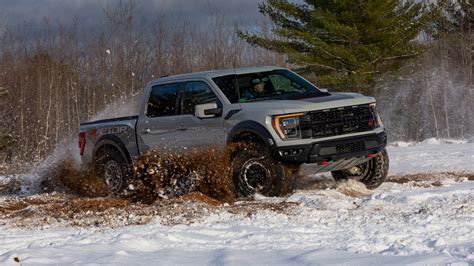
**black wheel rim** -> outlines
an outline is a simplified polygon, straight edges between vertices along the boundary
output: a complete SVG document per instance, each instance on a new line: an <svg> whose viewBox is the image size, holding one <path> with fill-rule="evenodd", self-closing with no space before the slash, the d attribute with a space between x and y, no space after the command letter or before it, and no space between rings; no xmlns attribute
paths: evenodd
<svg viewBox="0 0 474 266"><path fill-rule="evenodd" d="M270 178L271 174L268 168L263 165L258 158L254 158L247 161L243 164L241 174L241 179L247 191L252 192L252 193L264 191L268 185L268 182Z"/></svg>
<svg viewBox="0 0 474 266"><path fill-rule="evenodd" d="M355 166L345 171L351 176L352 176L352 179L359 181L366 177L368 175L370 168L369 163L371 162L367 162L360 165Z"/></svg>
<svg viewBox="0 0 474 266"><path fill-rule="evenodd" d="M116 161L112 160L106 163L105 167L104 180L106 184L109 191L109 192L114 193L118 193L121 188L123 180L123 174L121 166L116 162Z"/></svg>

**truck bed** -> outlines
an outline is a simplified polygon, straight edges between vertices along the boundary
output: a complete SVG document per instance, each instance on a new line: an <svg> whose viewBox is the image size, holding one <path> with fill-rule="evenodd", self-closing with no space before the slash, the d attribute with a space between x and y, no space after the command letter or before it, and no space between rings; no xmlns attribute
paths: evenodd
<svg viewBox="0 0 474 266"><path fill-rule="evenodd" d="M108 142L108 145L116 145L116 148L124 152L128 158L140 155L137 143L136 124L137 124L138 116L128 116L116 118L105 119L87 122L80 124L80 134L85 134L85 145L83 151L82 161L87 164L93 163L94 154L100 143Z"/></svg>
<svg viewBox="0 0 474 266"><path fill-rule="evenodd" d="M85 123L81 123L80 126L84 126L88 125L97 124L113 122L115 122L127 120L137 120L138 118L138 116L128 116L124 117L114 118L98 120L86 122Z"/></svg>

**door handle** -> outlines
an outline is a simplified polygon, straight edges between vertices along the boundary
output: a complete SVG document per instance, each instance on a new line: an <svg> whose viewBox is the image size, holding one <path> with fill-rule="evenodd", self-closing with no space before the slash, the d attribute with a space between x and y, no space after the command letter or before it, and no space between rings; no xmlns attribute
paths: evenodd
<svg viewBox="0 0 474 266"><path fill-rule="evenodd" d="M178 130L185 131L183 130L187 130L187 126L183 125L179 125Z"/></svg>
<svg viewBox="0 0 474 266"><path fill-rule="evenodd" d="M141 133L146 134L147 134L151 133L151 129L143 129L145 130L141 131Z"/></svg>

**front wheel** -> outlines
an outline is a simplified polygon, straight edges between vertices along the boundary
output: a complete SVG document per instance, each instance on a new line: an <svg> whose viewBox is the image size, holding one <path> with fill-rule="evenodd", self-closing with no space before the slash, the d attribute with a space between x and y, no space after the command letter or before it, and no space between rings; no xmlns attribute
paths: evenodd
<svg viewBox="0 0 474 266"><path fill-rule="evenodd" d="M235 193L237 198L244 198L259 193L265 196L283 196L291 192L293 185L294 177L298 166L283 164L275 160L271 154L265 146L256 144L244 144L237 148L233 153L231 160L231 174Z"/></svg>
<svg viewBox="0 0 474 266"><path fill-rule="evenodd" d="M339 181L349 179L353 179L363 183L368 189L374 189L380 186L384 181L388 173L389 163L389 158L386 149L384 149L373 158L367 162L349 169L344 170L340 170L331 172L332 175L335 181Z"/></svg>

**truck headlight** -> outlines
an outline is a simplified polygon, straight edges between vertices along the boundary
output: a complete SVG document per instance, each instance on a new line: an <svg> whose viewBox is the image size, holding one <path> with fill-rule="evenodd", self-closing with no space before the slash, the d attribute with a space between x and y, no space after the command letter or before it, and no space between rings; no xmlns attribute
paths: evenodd
<svg viewBox="0 0 474 266"><path fill-rule="evenodd" d="M301 139L301 131L300 127L299 118L305 114L303 113L297 113L295 114L281 115L273 117L272 124L275 130L278 134L283 140L296 139Z"/></svg>
<svg viewBox="0 0 474 266"><path fill-rule="evenodd" d="M376 103L374 102L369 105L371 109L374 116L374 124L375 122L374 128L376 128L380 126L381 126L382 122L377 110L376 105Z"/></svg>

